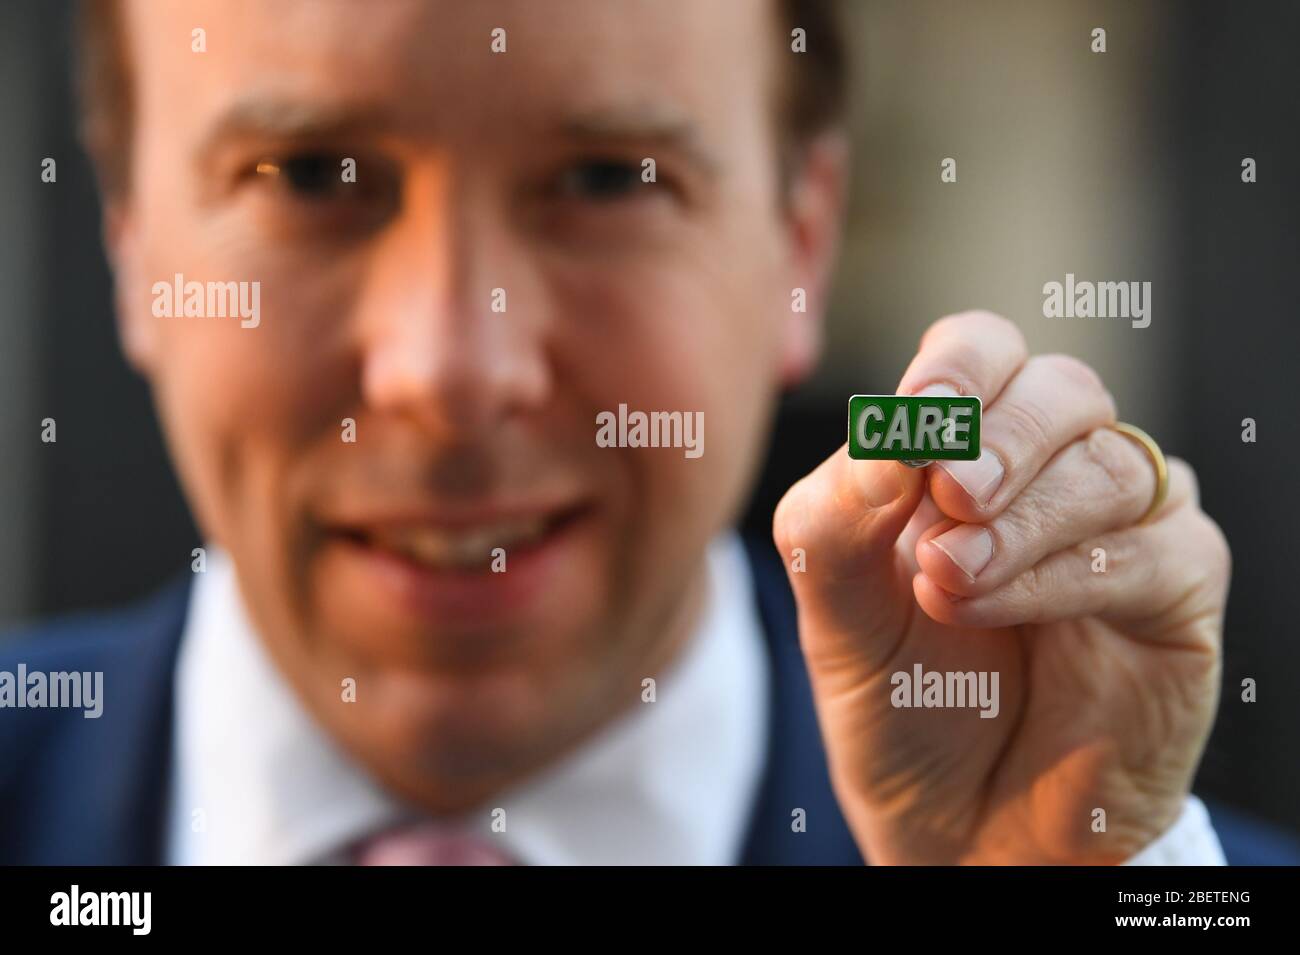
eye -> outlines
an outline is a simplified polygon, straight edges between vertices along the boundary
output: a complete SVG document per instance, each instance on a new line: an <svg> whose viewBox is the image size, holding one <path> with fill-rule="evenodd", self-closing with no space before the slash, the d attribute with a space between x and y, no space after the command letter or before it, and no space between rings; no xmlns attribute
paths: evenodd
<svg viewBox="0 0 1300 955"><path fill-rule="evenodd" d="M281 185L284 189L301 198L310 199L325 199L346 194L345 189L349 184L343 181L344 160L342 156L320 153L305 153L279 158L268 158L257 163L256 173Z"/></svg>
<svg viewBox="0 0 1300 955"><path fill-rule="evenodd" d="M269 227L323 237L362 232L382 226L401 207L402 177L400 166L389 157L374 152L304 148L266 156L247 168L245 177L254 188L255 208Z"/></svg>
<svg viewBox="0 0 1300 955"><path fill-rule="evenodd" d="M570 166L562 172L557 183L557 191L561 197L596 202L607 202L634 197L642 185L639 165L619 160L597 159L583 161Z"/></svg>

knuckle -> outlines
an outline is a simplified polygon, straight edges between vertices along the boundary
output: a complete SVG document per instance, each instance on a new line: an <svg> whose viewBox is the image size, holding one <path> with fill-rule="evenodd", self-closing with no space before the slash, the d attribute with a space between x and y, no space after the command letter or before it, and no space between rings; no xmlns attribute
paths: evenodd
<svg viewBox="0 0 1300 955"><path fill-rule="evenodd" d="M1100 376L1085 362L1071 355L1063 353L1048 353L1035 356L1031 360L1054 375L1065 379L1074 384L1089 388L1099 389L1103 388Z"/></svg>
<svg viewBox="0 0 1300 955"><path fill-rule="evenodd" d="M1098 428L1090 432L1084 442L1083 449L1087 460L1094 469L1101 474L1111 493L1119 495L1121 499L1131 499L1139 503L1145 503L1149 500L1148 479L1152 479L1150 462L1146 458L1145 453L1124 436L1108 428Z"/></svg>
<svg viewBox="0 0 1300 955"><path fill-rule="evenodd" d="M1158 557L1163 557L1166 565L1167 589L1171 597L1165 612L1178 626L1185 627L1192 623L1200 627L1209 624L1208 640L1216 645L1221 638L1221 626L1231 574L1231 553L1226 538L1216 523L1200 510L1184 509L1184 515L1176 524L1172 524L1161 541Z"/></svg>
<svg viewBox="0 0 1300 955"><path fill-rule="evenodd" d="M1025 402L1000 402L998 408L1005 418L1007 431L1012 445L1024 449L1039 448L1052 451L1053 437L1053 427L1048 413L1038 405Z"/></svg>
<svg viewBox="0 0 1300 955"><path fill-rule="evenodd" d="M986 525L993 536L995 545L995 554L1022 553L1033 548L1035 541L1041 536L1041 528L1054 523L1057 518L1057 504L1046 495L1037 494L1027 489L1004 511L993 521Z"/></svg>
<svg viewBox="0 0 1300 955"><path fill-rule="evenodd" d="M1044 598L1053 594L1058 584L1056 571L1049 561L1042 561L1022 572L1008 588L1010 598L1009 602L1015 606L1020 616L1028 615L1031 608L1041 605Z"/></svg>
<svg viewBox="0 0 1300 955"><path fill-rule="evenodd" d="M1118 557L1130 571L1133 582L1140 591L1153 594L1159 592L1164 571L1164 562L1161 558L1161 543L1158 535L1149 528L1139 528L1131 537L1131 543L1121 551Z"/></svg>
<svg viewBox="0 0 1300 955"><path fill-rule="evenodd" d="M1199 480L1193 467L1183 459L1174 457L1167 457L1167 465L1169 470L1170 490L1170 496L1180 500L1185 499L1191 502L1192 506L1199 506L1200 497Z"/></svg>
<svg viewBox="0 0 1300 955"><path fill-rule="evenodd" d="M1208 515L1198 509L1196 517L1204 550L1204 562L1214 580L1220 581L1225 590L1231 575L1232 561L1231 547L1221 527Z"/></svg>
<svg viewBox="0 0 1300 955"><path fill-rule="evenodd" d="M989 311L982 311L977 313L981 321L1000 331L1007 341L1013 345L1018 354L1026 357L1028 353L1028 346L1027 341L1021 329L1016 323L1005 317Z"/></svg>
<svg viewBox="0 0 1300 955"><path fill-rule="evenodd" d="M1048 353L1029 359L1052 377L1063 381L1072 387L1071 391L1076 391L1095 397L1107 405L1110 411L1110 417L1114 417L1116 407L1113 397L1098 372L1086 362L1074 356L1063 353Z"/></svg>

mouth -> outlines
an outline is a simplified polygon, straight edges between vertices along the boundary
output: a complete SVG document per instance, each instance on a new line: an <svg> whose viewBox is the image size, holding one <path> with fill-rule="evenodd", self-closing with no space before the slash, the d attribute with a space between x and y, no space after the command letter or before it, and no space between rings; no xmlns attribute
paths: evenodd
<svg viewBox="0 0 1300 955"><path fill-rule="evenodd" d="M417 523L391 525L349 532L354 541L380 550L429 570L441 571L489 570L494 559L527 551L534 548L575 516L573 510L558 513L492 521L456 528Z"/></svg>
<svg viewBox="0 0 1300 955"><path fill-rule="evenodd" d="M563 505L500 507L397 513L382 516L368 515L326 526L326 545L321 554L325 598L342 618L363 619L370 638L388 623L399 631L434 626L447 638L462 630L473 635L505 628L524 631L550 613L560 613L587 575L580 571L596 547L598 521L594 502L570 500ZM484 652L484 645L474 645L472 653Z"/></svg>
<svg viewBox="0 0 1300 955"><path fill-rule="evenodd" d="M510 564L543 549L585 517L591 508L583 503L551 508L519 509L511 513L487 514L475 517L458 516L452 519L423 516L337 526L331 530L353 545L371 550L380 556L403 563L413 570L443 574L471 574L490 571L501 572Z"/></svg>

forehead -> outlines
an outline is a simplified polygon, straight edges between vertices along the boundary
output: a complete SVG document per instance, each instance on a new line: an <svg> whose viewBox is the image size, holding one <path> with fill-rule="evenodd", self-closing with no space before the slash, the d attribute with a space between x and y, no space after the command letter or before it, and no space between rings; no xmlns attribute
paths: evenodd
<svg viewBox="0 0 1300 955"><path fill-rule="evenodd" d="M174 136L199 125L233 103L262 95L382 110L413 131L432 134L509 132L547 124L566 114L618 105L706 118L709 123L733 128L738 118L762 114L770 96L776 50L775 15L769 5L750 0L406 0L228 0L200 5L158 0L130 0L127 19L140 125L159 119ZM494 30L504 30L505 52L492 52ZM193 31L203 29L204 53L193 50Z"/></svg>

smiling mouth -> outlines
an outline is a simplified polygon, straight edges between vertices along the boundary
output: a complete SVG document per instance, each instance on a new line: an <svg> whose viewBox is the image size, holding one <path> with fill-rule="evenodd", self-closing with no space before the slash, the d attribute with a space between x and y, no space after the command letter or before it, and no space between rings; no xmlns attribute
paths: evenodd
<svg viewBox="0 0 1300 955"><path fill-rule="evenodd" d="M584 504L550 512L501 518L453 525L421 520L384 522L380 524L339 528L338 532L356 544L372 548L430 571L487 571L497 557L522 555L540 548L551 538L580 518L587 508Z"/></svg>

